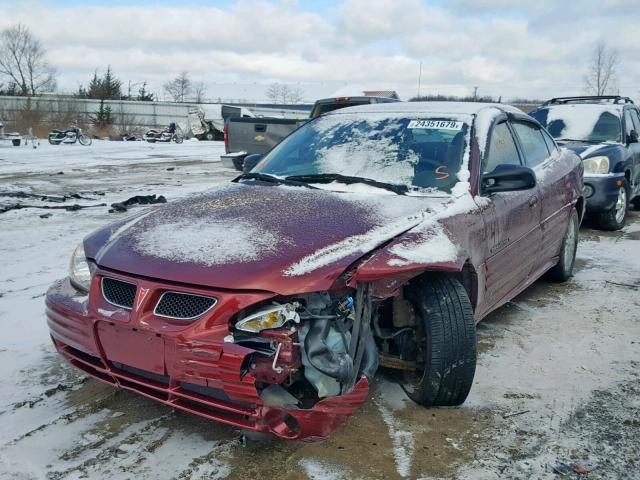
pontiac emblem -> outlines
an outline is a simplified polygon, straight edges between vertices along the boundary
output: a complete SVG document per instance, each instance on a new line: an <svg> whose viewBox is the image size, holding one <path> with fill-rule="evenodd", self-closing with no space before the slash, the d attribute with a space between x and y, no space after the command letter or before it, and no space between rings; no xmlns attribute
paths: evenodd
<svg viewBox="0 0 640 480"><path fill-rule="evenodd" d="M144 301L150 290L151 289L145 288L140 288L137 296L135 310L138 311L144 302Z"/></svg>

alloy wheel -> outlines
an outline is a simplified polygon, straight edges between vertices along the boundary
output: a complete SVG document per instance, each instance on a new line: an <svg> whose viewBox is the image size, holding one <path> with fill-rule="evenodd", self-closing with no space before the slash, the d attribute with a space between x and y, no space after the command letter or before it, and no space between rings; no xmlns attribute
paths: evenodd
<svg viewBox="0 0 640 480"><path fill-rule="evenodd" d="M618 198L616 202L615 209L615 217L617 222L620 223L624 220L627 204L627 197L626 190L623 186L619 190Z"/></svg>

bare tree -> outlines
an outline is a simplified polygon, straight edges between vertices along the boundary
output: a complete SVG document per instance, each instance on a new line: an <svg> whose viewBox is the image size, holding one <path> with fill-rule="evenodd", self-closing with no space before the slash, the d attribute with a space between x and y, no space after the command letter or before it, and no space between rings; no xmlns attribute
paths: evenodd
<svg viewBox="0 0 640 480"><path fill-rule="evenodd" d="M46 52L40 41L34 37L26 26L20 24L7 28L0 33L0 74L5 76L18 87L18 93L27 96L54 90L56 86L55 71L46 60Z"/></svg>
<svg viewBox="0 0 640 480"><path fill-rule="evenodd" d="M302 102L303 100L303 91L299 88L298 87L290 90L289 97L288 96L289 103L293 104L297 104Z"/></svg>
<svg viewBox="0 0 640 480"><path fill-rule="evenodd" d="M292 88L285 84L276 83L270 85L266 92L266 96L272 103L289 104L294 104L301 103L303 94L302 90L299 88Z"/></svg>
<svg viewBox="0 0 640 480"><path fill-rule="evenodd" d="M283 84L282 86L281 84L280 95L280 99L282 104L287 104L289 101L291 94L291 90L287 85Z"/></svg>
<svg viewBox="0 0 640 480"><path fill-rule="evenodd" d="M172 80L165 83L164 88L165 92L176 102L184 102L186 97L188 97L192 91L192 84L187 71L182 71L177 77Z"/></svg>
<svg viewBox="0 0 640 480"><path fill-rule="evenodd" d="M206 85L202 82L197 82L193 84L194 98L195 103L203 103L207 92Z"/></svg>
<svg viewBox="0 0 640 480"><path fill-rule="evenodd" d="M611 49L601 42L596 45L593 51L590 66L589 64L588 72L584 79L586 90L590 93L596 95L602 95L613 90L615 81L616 71L619 61L618 53L616 49Z"/></svg>
<svg viewBox="0 0 640 480"><path fill-rule="evenodd" d="M271 84L267 90L266 93L267 98L273 103L278 103L281 97L281 91L283 86L280 84L276 82L276 83Z"/></svg>

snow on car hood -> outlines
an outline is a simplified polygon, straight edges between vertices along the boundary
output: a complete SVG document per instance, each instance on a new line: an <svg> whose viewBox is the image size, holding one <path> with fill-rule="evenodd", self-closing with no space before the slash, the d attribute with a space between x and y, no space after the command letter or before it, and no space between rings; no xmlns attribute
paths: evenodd
<svg viewBox="0 0 640 480"><path fill-rule="evenodd" d="M327 289L348 266L367 253L446 209L451 197L418 197L321 191L300 187L233 184L227 188L169 204L99 230L85 239L85 253L101 267L131 274L170 281L221 288L270 291L283 294Z"/></svg>
<svg viewBox="0 0 640 480"><path fill-rule="evenodd" d="M583 159L600 155L608 156L619 149L621 145L618 143L607 143L597 144L575 141L570 142L559 142L562 146L571 150L577 154Z"/></svg>

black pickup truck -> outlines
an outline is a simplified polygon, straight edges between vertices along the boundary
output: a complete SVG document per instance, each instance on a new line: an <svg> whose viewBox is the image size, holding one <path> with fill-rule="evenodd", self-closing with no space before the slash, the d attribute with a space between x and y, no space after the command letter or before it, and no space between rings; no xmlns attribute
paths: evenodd
<svg viewBox="0 0 640 480"><path fill-rule="evenodd" d="M300 119L289 119L262 117L250 118L230 118L226 121L224 130L225 154L221 156L222 164L242 171L245 159L248 155L257 154L265 154L291 133L309 120L338 109L354 106L368 104L395 102L400 101L393 98L365 96L354 96L350 97L338 97L322 99L316 101L308 118Z"/></svg>

